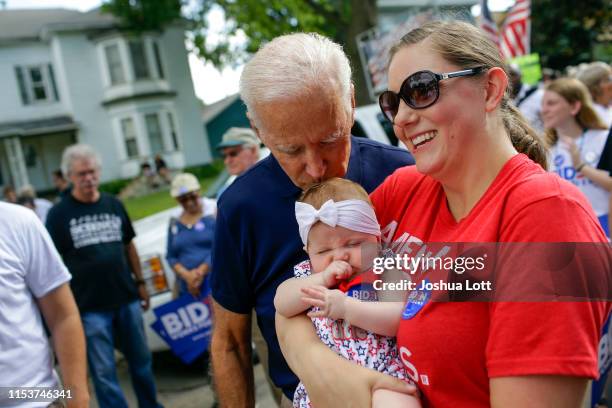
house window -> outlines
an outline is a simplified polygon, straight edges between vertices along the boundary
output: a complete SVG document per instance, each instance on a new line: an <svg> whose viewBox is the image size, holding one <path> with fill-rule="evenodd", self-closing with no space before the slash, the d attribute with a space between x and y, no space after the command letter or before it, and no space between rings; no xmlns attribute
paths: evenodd
<svg viewBox="0 0 612 408"><path fill-rule="evenodd" d="M175 151L179 149L178 136L175 125L174 120L172 113L168 112L167 115L170 132L172 142L173 150L176 150Z"/></svg>
<svg viewBox="0 0 612 408"><path fill-rule="evenodd" d="M125 83L125 77L119 50L118 44L113 44L105 47L104 49L106 57L111 83L113 85Z"/></svg>
<svg viewBox="0 0 612 408"><path fill-rule="evenodd" d="M29 79L31 87L33 98L36 101L43 101L47 100L47 95L45 79L44 79L41 67L32 67L28 69Z"/></svg>
<svg viewBox="0 0 612 408"><path fill-rule="evenodd" d="M153 48L156 66L159 77L163 79L165 77L164 74L159 47L157 41L153 41Z"/></svg>
<svg viewBox="0 0 612 408"><path fill-rule="evenodd" d="M145 122L149 139L151 151L152 154L156 154L164 152L163 145L162 134L158 115L157 113L153 113L145 115Z"/></svg>
<svg viewBox="0 0 612 408"><path fill-rule="evenodd" d="M138 156L139 154L138 150L137 137L135 129L134 122L132 118L126 118L121 120L121 128L125 143L126 151L128 158L133 158Z"/></svg>
<svg viewBox="0 0 612 408"><path fill-rule="evenodd" d="M15 67L15 72L21 98L24 105L35 103L55 101L59 100L52 67L51 64L44 64L42 65L24 67L20 66Z"/></svg>
<svg viewBox="0 0 612 408"><path fill-rule="evenodd" d="M142 41L129 41L129 47L132 61L134 76L137 79L145 79L150 78L150 73L147 61L144 45Z"/></svg>

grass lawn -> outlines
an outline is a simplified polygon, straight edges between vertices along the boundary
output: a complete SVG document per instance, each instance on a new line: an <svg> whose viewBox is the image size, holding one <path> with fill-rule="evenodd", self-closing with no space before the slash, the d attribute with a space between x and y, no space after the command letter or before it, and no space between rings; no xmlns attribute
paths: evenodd
<svg viewBox="0 0 612 408"><path fill-rule="evenodd" d="M127 211L132 221L135 221L161 211L178 205L175 199L170 196L169 190L164 191L158 191L145 196L130 198L123 201ZM199 178L202 192L205 192L212 183L216 180L218 173L222 168L223 164L214 163L211 167L215 169L210 171L211 174Z"/></svg>

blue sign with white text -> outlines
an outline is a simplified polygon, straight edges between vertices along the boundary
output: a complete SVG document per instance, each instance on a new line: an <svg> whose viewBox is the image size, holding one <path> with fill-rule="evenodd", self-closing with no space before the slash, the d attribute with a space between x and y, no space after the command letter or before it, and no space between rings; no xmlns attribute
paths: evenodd
<svg viewBox="0 0 612 408"><path fill-rule="evenodd" d="M205 351L209 346L212 326L211 310L205 299L197 299L188 294L160 306L153 310L158 319L150 326L169 346L172 351L184 362L189 364Z"/></svg>

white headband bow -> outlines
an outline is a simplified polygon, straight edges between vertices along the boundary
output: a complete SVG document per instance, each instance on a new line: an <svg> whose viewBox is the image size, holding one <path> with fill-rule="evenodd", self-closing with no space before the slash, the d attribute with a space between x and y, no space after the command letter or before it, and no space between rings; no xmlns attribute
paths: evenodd
<svg viewBox="0 0 612 408"><path fill-rule="evenodd" d="M340 226L355 231L380 236L380 227L377 221L374 211L370 205L364 201L354 199L335 202L330 199L323 204L319 210L315 209L312 205L301 202L295 202L295 208L296 218L298 223L300 236L304 245L307 245L308 234L313 225L318 221L332 227Z"/></svg>

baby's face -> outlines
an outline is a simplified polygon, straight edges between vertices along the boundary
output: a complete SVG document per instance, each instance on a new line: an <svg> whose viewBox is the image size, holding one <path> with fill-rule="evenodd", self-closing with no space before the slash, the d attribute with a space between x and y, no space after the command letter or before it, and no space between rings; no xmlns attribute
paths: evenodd
<svg viewBox="0 0 612 408"><path fill-rule="evenodd" d="M378 238L374 235L358 232L341 227L331 227L318 221L311 229L308 238L308 244L307 251L309 255L313 271L316 273L323 271L329 264L336 260L344 260L352 266L354 273L358 273L366 269L371 265L373 256L377 253L378 243Z"/></svg>

